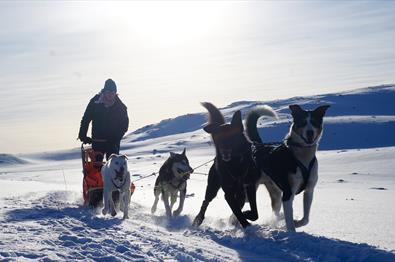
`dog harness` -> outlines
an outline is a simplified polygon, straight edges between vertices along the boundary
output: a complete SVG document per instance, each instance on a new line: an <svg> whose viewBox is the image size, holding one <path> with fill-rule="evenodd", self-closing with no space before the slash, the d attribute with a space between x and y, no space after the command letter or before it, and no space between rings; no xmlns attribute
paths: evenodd
<svg viewBox="0 0 395 262"><path fill-rule="evenodd" d="M291 190L291 186L288 179L288 175L291 173L296 173L298 167L300 169L303 177L303 184L296 193L297 195L304 190L308 181L313 167L316 162L316 156L311 160L308 167L307 167L296 158L288 146L284 143L254 143L252 146L252 153L253 159L257 167L268 175L283 192L282 200L285 201L289 200L292 194Z"/></svg>
<svg viewBox="0 0 395 262"><path fill-rule="evenodd" d="M185 175L180 179L178 179L174 177L170 182L169 185L173 187L175 189L181 190L180 189L181 185L189 179L187 175Z"/></svg>
<svg viewBox="0 0 395 262"><path fill-rule="evenodd" d="M173 173L164 165L165 166L162 166L159 172L159 176L156 181L155 184L154 188L157 189L161 190L162 194L164 194L164 189L161 182L165 182L169 185L174 189L180 190L181 185L189 179L188 173L186 173L180 178L175 177Z"/></svg>
<svg viewBox="0 0 395 262"><path fill-rule="evenodd" d="M215 164L217 172L224 175L217 176L222 187L239 187L239 191L240 190L244 191L243 187L246 185L255 184L257 180L259 180L260 175L255 168L255 164L252 157L251 152L251 147L249 144L246 150L238 154L232 154L232 160L226 162L221 159L218 155L215 159Z"/></svg>
<svg viewBox="0 0 395 262"><path fill-rule="evenodd" d="M119 190L124 186L126 182L126 178L122 179L124 180L122 184L119 186L115 183L113 179L111 177L111 181L114 186ZM116 174L116 178L121 177L123 176L121 175L119 175L117 171Z"/></svg>

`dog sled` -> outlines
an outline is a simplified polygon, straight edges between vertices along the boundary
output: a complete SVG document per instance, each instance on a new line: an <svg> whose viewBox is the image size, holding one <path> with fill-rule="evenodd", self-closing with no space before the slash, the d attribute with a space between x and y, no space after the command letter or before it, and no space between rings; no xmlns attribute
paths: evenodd
<svg viewBox="0 0 395 262"><path fill-rule="evenodd" d="M101 169L105 162L103 161L97 161L97 159L103 159L103 157L97 157L104 154L100 152L96 152L89 146L85 146L82 143L81 148L82 169L83 175L83 192L84 206L92 207L96 208L97 207L103 206L103 181L101 173ZM116 205L119 203L119 192L115 191L113 194L113 199ZM134 183L131 183L131 195L134 193L135 187Z"/></svg>

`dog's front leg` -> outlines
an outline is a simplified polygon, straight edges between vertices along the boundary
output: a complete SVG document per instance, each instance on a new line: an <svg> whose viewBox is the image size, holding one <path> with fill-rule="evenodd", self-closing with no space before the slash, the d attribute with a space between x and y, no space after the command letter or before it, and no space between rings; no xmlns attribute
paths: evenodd
<svg viewBox="0 0 395 262"><path fill-rule="evenodd" d="M181 190L180 193L179 207L173 212L173 216L177 216L182 212L184 203L186 196L186 188L185 190Z"/></svg>
<svg viewBox="0 0 395 262"><path fill-rule="evenodd" d="M245 218L252 221L256 221L258 218L258 213L256 199L256 185L248 185L246 189L247 197L250 204L250 210L246 211L243 212Z"/></svg>
<svg viewBox="0 0 395 262"><path fill-rule="evenodd" d="M153 205L151 209L151 213L154 214L156 212L157 206L159 199L160 193L161 195L161 190L159 190L159 187L155 187L154 192L155 199Z"/></svg>
<svg viewBox="0 0 395 262"><path fill-rule="evenodd" d="M307 190L304 192L303 199L304 215L302 219L297 221L295 221L295 226L298 227L304 226L308 224L309 220L309 216L311 208L311 206L313 198L313 190Z"/></svg>
<svg viewBox="0 0 395 262"><path fill-rule="evenodd" d="M113 217L116 216L115 204L112 197L112 191L110 191L106 194L108 194L108 209L107 209Z"/></svg>
<svg viewBox="0 0 395 262"><path fill-rule="evenodd" d="M225 199L230 207L233 213L236 217L243 228L247 228L246 227L251 225L246 219L243 214L235 198L233 193L231 192L225 192Z"/></svg>
<svg viewBox="0 0 395 262"><path fill-rule="evenodd" d="M293 218L293 203L294 195L291 195L291 196L288 200L284 201L283 202L284 215L287 229L287 231L291 232L295 232L295 226Z"/></svg>
<svg viewBox="0 0 395 262"><path fill-rule="evenodd" d="M171 215L171 208L169 202L170 194L166 192L165 192L163 193L162 193L164 204L166 212L166 215L169 217L171 217L172 213Z"/></svg>
<svg viewBox="0 0 395 262"><path fill-rule="evenodd" d="M126 189L125 192L122 193L123 197L123 219L127 219L129 218L128 213L130 201L130 189Z"/></svg>
<svg viewBox="0 0 395 262"><path fill-rule="evenodd" d="M104 207L102 210L102 214L105 215L109 212L109 195L110 195L107 189L105 187L103 190Z"/></svg>
<svg viewBox="0 0 395 262"><path fill-rule="evenodd" d="M199 212L197 216L195 217L192 225L195 226L200 226L202 223L205 217L205 213L209 204L216 196L220 188L220 183L216 169L215 165L213 164L210 169L209 171L207 184L206 188L205 197L204 201L203 201Z"/></svg>
<svg viewBox="0 0 395 262"><path fill-rule="evenodd" d="M173 210L174 205L177 199L178 194L177 190L176 192L172 192L170 195L170 210Z"/></svg>

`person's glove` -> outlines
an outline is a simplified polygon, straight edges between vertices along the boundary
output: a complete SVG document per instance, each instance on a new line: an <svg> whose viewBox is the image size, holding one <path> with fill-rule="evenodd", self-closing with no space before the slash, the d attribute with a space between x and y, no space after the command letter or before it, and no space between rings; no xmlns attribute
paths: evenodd
<svg viewBox="0 0 395 262"><path fill-rule="evenodd" d="M84 144L92 144L92 139L90 137L84 136L86 137L80 137L80 139L83 143Z"/></svg>

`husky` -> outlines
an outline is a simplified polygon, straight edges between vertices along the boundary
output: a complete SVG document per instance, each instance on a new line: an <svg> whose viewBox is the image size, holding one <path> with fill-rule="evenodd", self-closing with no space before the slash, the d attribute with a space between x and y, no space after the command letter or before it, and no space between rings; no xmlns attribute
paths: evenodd
<svg viewBox="0 0 395 262"><path fill-rule="evenodd" d="M115 216L116 214L114 201L112 196L114 191L119 191L120 208L123 212L123 219L128 219L128 212L131 194L131 183L130 174L128 170L127 163L127 156L123 155L111 154L106 164L102 166L101 172L103 179L103 189L104 207L102 210L102 214L105 215L110 212L112 216Z"/></svg>
<svg viewBox="0 0 395 262"><path fill-rule="evenodd" d="M292 113L293 121L289 131L281 145L275 146L263 143L258 133L256 125L259 117L263 115L259 110L253 110L248 114L246 122L247 130L247 135L254 144L252 152L255 164L262 174L261 182L265 185L271 198L271 203L274 214L278 217L282 204L287 231L291 232L295 232L295 228L308 224L314 189L318 179L318 163L316 157L317 148L323 132L323 118L329 105L320 106L312 111L303 110L299 105L290 105L289 108ZM303 219L295 221L293 217L293 204L294 196L304 191L303 203L304 209Z"/></svg>
<svg viewBox="0 0 395 262"><path fill-rule="evenodd" d="M256 191L260 175L259 171L255 168L251 153L251 145L244 135L244 129L240 110L234 113L230 124L226 124L223 116L219 110L211 103L201 103L209 111L209 119L208 123L203 129L212 136L216 151L216 155L215 160L209 171L208 179L205 196L200 211L193 221L193 226L199 226L203 222L206 210L209 204L215 197L219 189L222 188L225 194L225 198L233 213L233 214L244 229L251 224L247 220L254 221L258 219L258 214L256 200ZM250 205L250 210L241 212L247 199Z"/></svg>
<svg viewBox="0 0 395 262"><path fill-rule="evenodd" d="M154 190L155 199L153 205L151 209L151 214L155 213L159 199L159 197L162 193L162 199L164 202L167 217L178 216L182 212L186 195L187 181L190 177L190 174L193 173L193 169L190 167L188 159L186 156L186 151L185 147L181 154L170 152L170 156L160 168L159 175L156 180ZM177 199L178 193L179 191L180 193L179 207L172 213L172 209Z"/></svg>

